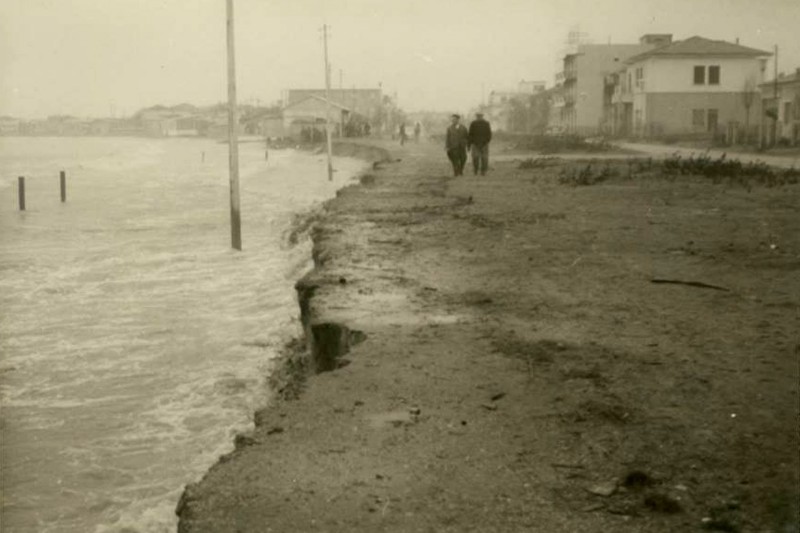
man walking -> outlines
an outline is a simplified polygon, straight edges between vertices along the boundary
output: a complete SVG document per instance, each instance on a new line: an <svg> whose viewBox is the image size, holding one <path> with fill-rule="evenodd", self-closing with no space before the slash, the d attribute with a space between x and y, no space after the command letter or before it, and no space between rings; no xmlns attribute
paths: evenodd
<svg viewBox="0 0 800 533"><path fill-rule="evenodd" d="M492 137L492 133L490 123L484 119L483 113L478 112L475 119L470 125L468 134L474 172L476 176L479 170L481 175L485 175L488 168L489 150L489 144Z"/></svg>
<svg viewBox="0 0 800 533"><path fill-rule="evenodd" d="M451 117L451 124L448 128L446 134L446 149L447 155L452 164L454 172L454 176L461 176L467 159L467 149L469 145L469 134L465 126L460 123L460 116L454 113Z"/></svg>

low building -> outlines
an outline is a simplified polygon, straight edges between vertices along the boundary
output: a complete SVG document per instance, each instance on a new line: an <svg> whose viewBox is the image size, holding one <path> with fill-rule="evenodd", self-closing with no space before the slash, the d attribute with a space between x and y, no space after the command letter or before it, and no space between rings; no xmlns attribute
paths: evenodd
<svg viewBox="0 0 800 533"><path fill-rule="evenodd" d="M786 144L794 146L800 146L800 68L797 68L794 73L787 75L780 75L775 79L761 84L760 89L763 108L766 116L764 132L764 140L766 144Z"/></svg>
<svg viewBox="0 0 800 533"><path fill-rule="evenodd" d="M312 95L305 99L287 106L282 110L284 135L299 139L305 140L304 132L308 132L314 138L314 133L324 132L326 118L329 117L335 128L340 134L349 118L351 110L337 103L318 96Z"/></svg>
<svg viewBox="0 0 800 533"><path fill-rule="evenodd" d="M370 88L332 89L328 91L324 89L289 89L285 91L283 98L284 108L298 104L313 96L321 99L329 98L331 102L349 110L349 112L365 117L371 123L375 124L379 121L379 117L384 113L383 109L387 103L384 99L380 88L374 89Z"/></svg>
<svg viewBox="0 0 800 533"><path fill-rule="evenodd" d="M533 97L545 91L545 82L521 80L518 85L516 90L494 90L489 93L488 102L482 109L495 131L520 132L528 132L531 128L533 109Z"/></svg>
<svg viewBox="0 0 800 533"><path fill-rule="evenodd" d="M2 116L0 119L0 135L16 135L20 133L20 127L21 123L20 120L9 116Z"/></svg>

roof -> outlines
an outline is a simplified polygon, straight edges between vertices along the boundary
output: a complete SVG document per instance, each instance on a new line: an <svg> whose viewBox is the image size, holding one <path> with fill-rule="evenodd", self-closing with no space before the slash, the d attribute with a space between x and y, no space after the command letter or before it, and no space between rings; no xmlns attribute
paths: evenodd
<svg viewBox="0 0 800 533"><path fill-rule="evenodd" d="M312 99L315 99L324 103L328 103L332 106L348 112L350 111L350 109L335 102L316 95L311 95L306 98L297 102L292 103L286 106L286 108L297 106Z"/></svg>
<svg viewBox="0 0 800 533"><path fill-rule="evenodd" d="M759 84L763 87L767 87L775 85L777 80L778 85L794 83L800 83L800 67L796 71L788 75L779 75L777 79L773 79Z"/></svg>
<svg viewBox="0 0 800 533"><path fill-rule="evenodd" d="M634 63L652 57L690 57L699 56L728 57L747 57L770 56L770 52L747 47L725 41L708 39L698 36L694 36L687 39L679 41L641 53L628 59L625 63Z"/></svg>

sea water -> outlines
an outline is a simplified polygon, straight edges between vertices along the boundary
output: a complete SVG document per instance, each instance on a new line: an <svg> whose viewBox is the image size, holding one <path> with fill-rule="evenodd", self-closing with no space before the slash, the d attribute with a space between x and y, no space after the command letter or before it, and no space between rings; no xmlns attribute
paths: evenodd
<svg viewBox="0 0 800 533"><path fill-rule="evenodd" d="M174 532L174 509L185 484L199 479L221 454L231 451L235 434L251 427L253 410L267 402L265 382L271 359L289 336L300 334L293 283L309 266L309 245L289 246L285 237L294 216L330 197L365 165L353 159L336 159L335 181L328 181L325 156L293 151L271 151L267 162L262 143L240 143L242 252L231 250L228 145L206 139L60 138L0 138L0 400L2 404L2 509L0 529L5 532ZM17 176L25 176L27 210L18 210ZM66 170L67 202L60 203L58 171Z"/></svg>

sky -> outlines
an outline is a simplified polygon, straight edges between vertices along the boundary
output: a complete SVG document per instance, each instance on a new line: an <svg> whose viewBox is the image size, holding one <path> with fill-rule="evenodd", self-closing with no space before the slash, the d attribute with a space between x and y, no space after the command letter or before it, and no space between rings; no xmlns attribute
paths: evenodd
<svg viewBox="0 0 800 533"><path fill-rule="evenodd" d="M407 110L465 111L481 102L491 90L512 90L520 80L542 80L552 87L569 31L579 29L593 43L635 43L645 33L670 33L678 40L696 35L725 40L768 51L779 46L779 70L789 72L800 66L800 0L235 0L237 90L240 103L275 103L286 89L324 87L323 24L330 25L329 49L332 87L381 88ZM185 103L204 105L227 101L226 68L225 0L0 0L0 115L39 119L57 113L82 117L127 116L146 106Z"/></svg>

